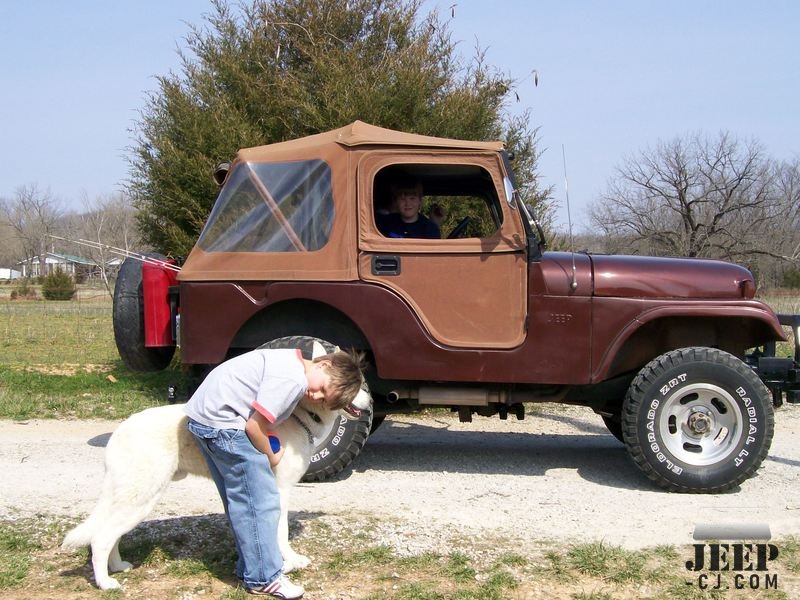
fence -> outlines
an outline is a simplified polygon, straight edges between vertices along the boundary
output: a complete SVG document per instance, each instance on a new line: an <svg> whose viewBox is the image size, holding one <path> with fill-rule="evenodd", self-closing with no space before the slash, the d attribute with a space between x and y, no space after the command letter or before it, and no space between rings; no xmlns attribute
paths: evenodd
<svg viewBox="0 0 800 600"><path fill-rule="evenodd" d="M18 301L0 300L0 365L11 366L44 365L75 365L81 368L112 364L119 359L113 338L112 305L108 295L95 290L95 294L80 294L78 300L60 302L40 301Z"/></svg>

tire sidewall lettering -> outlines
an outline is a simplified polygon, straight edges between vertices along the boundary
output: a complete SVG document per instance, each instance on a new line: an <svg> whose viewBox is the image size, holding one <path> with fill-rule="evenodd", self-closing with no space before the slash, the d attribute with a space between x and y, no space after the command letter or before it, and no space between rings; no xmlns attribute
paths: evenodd
<svg viewBox="0 0 800 600"><path fill-rule="evenodd" d="M372 420L372 410L362 410L362 415L357 419L350 420L347 416L341 415L338 422L326 433L324 438L318 440L309 459L309 467L301 481L322 481L334 476L350 465L365 444L370 432ZM304 335L278 337L260 346L260 348L300 348L308 359L312 342L317 341L329 352L334 351L334 345L326 340Z"/></svg>
<svg viewBox="0 0 800 600"><path fill-rule="evenodd" d="M666 469L674 477L682 478L700 472L705 468L687 464L672 455L666 447L661 436L659 424L664 415L665 401L680 391L682 387L701 382L711 383L727 391L737 408L741 411L742 427L741 438L730 454L718 463L709 467L739 470L748 464L748 457L758 454L756 448L760 443L761 438L758 434L765 416L758 402L752 401L756 394L740 374L718 365L711 365L711 369L693 369L691 365L684 367L677 371L669 371L660 375L650 388L653 392L644 403L646 408L644 418L639 427L642 445L649 462L662 471ZM731 378L740 380L731 386Z"/></svg>

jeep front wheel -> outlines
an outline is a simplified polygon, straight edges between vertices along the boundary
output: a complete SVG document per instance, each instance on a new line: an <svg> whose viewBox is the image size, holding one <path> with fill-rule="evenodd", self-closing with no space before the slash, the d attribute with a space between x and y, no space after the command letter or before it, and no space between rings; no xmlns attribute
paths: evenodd
<svg viewBox="0 0 800 600"><path fill-rule="evenodd" d="M350 465L364 447L369 436L372 423L372 408L361 411L359 418L353 419L341 416L333 427L323 439L315 440L316 444L312 455L310 464L302 480L306 482L321 481L332 478ZM258 348L283 349L298 348L306 359L312 359L313 342L317 341L325 348L326 352L334 352L335 345L325 340L308 336L288 336L271 340Z"/></svg>
<svg viewBox="0 0 800 600"><path fill-rule="evenodd" d="M623 404L622 431L626 446L633 460L653 482L670 491L702 493L716 493L728 490L740 484L754 473L768 453L774 430L774 413L769 392L757 376L744 363L728 353L711 348L695 347L672 351L658 357L645 366L631 384Z"/></svg>

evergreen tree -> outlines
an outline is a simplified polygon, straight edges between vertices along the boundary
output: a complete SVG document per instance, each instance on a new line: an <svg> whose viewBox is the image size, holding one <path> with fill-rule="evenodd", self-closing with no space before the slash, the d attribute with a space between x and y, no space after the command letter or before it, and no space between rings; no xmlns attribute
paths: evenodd
<svg viewBox="0 0 800 600"><path fill-rule="evenodd" d="M516 157L515 173L526 200L545 212L545 193L536 186L537 130L529 125L529 114L511 118L505 107L516 82L487 65L480 50L467 64L459 57L447 27L435 13L420 16L420 0L250 0L232 6L227 0L213 0L213 12L206 16L206 27L193 27L187 37L188 52L181 54L181 71L159 77L159 89L151 95L135 129L135 142L132 149L130 191L139 210L139 224L145 241L162 252L185 254L192 247L219 191L210 176L215 164L231 157L238 149L305 136L340 127L358 119L379 126L421 134L476 140L505 139Z"/></svg>
<svg viewBox="0 0 800 600"><path fill-rule="evenodd" d="M59 267L44 278L42 285L42 294L46 300L64 301L73 299L77 291L75 282L70 274L66 273Z"/></svg>

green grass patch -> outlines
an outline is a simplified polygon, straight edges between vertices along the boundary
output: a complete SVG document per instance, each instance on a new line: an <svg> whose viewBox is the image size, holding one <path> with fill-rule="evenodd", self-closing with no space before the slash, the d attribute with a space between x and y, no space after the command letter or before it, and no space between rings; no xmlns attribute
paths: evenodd
<svg viewBox="0 0 800 600"><path fill-rule="evenodd" d="M181 398L188 392L188 378L175 367L156 373L138 373L128 370L120 361L113 338L112 303L107 297L100 295L89 301L50 302L44 301L0 301L0 418L23 420L34 418L92 418L121 419L141 410L166 402L168 385L176 385Z"/></svg>
<svg viewBox="0 0 800 600"><path fill-rule="evenodd" d="M96 418L121 419L146 408L166 402L168 385L173 384L180 388L185 385L185 378L181 372L170 369L155 373L134 373L117 362L112 368L93 372L71 371L63 372L58 369L53 372L0 366L0 418L19 420L35 418Z"/></svg>
<svg viewBox="0 0 800 600"><path fill-rule="evenodd" d="M580 544L572 547L560 562L556 561L562 577L571 570L611 583L618 584L665 581L669 577L663 565L668 564L672 565L681 564L678 553L673 547L663 546L646 551L632 552L617 546L610 546L600 542L586 544ZM550 557L551 566L554 562L554 557Z"/></svg>
<svg viewBox="0 0 800 600"><path fill-rule="evenodd" d="M780 554L779 559L792 573L800 575L800 538L791 536L784 540L780 546Z"/></svg>
<svg viewBox="0 0 800 600"><path fill-rule="evenodd" d="M462 553L458 552L453 552L448 557L446 570L447 574L457 582L463 583L464 582L474 581L476 576L476 571L472 568L469 557Z"/></svg>
<svg viewBox="0 0 800 600"><path fill-rule="evenodd" d="M19 527L6 523L0 523L0 589L14 588L20 585L28 575L32 556L39 546L31 537Z"/></svg>
<svg viewBox="0 0 800 600"><path fill-rule="evenodd" d="M546 570L554 577L558 580L564 581L570 577L571 571L566 557L562 554L551 550L546 552L544 556L546 560Z"/></svg>
<svg viewBox="0 0 800 600"><path fill-rule="evenodd" d="M392 551L388 546L380 545L355 552L349 552L342 550L337 550L333 552L329 560L326 562L325 567L329 572L338 572L344 570L350 570L358 568L368 568L386 564L394 559L394 555Z"/></svg>
<svg viewBox="0 0 800 600"><path fill-rule="evenodd" d="M605 592L598 592L581 592L573 595L574 600L613 600L614 596L609 593Z"/></svg>
<svg viewBox="0 0 800 600"><path fill-rule="evenodd" d="M17 366L35 364L108 364L118 359L113 337L111 301L86 302L7 301L0 303L0 364Z"/></svg>

